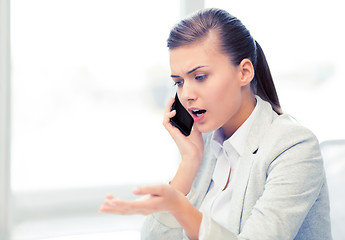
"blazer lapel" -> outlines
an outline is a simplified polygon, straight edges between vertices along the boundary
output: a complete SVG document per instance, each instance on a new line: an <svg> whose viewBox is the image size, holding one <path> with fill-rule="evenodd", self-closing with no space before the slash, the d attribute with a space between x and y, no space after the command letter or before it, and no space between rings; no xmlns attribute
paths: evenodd
<svg viewBox="0 0 345 240"><path fill-rule="evenodd" d="M203 169L203 171L199 173L198 172L199 176L197 176L198 180L197 184L202 187L199 188L199 190L198 197L195 203L194 203L197 208L199 208L209 188L213 174L217 159L216 158L213 154L211 150L204 154L208 155L203 157L206 161L201 162L203 163L201 164L205 166L200 166L200 169Z"/></svg>
<svg viewBox="0 0 345 240"><path fill-rule="evenodd" d="M241 227L241 221L244 201L246 193L249 177L250 177L251 169L255 156L256 152L258 151L260 140L268 127L272 123L274 116L278 116L272 109L270 104L264 101L259 97L257 95L257 104L258 110L256 113L254 121L248 136L247 143L245 150L243 154L239 159L239 163L235 178L233 183L235 187L233 188L232 201L230 212L232 212L229 226L232 228L230 230L238 234L239 234Z"/></svg>
<svg viewBox="0 0 345 240"><path fill-rule="evenodd" d="M230 210L231 214L231 218L229 219L230 223L229 225L231 228L230 230L238 234L240 230L241 217L243 208L243 204L246 192L248 181L250 174L253 161L252 153L247 147L246 150L239 160L239 163L235 178L233 183L235 187L233 189L232 200Z"/></svg>

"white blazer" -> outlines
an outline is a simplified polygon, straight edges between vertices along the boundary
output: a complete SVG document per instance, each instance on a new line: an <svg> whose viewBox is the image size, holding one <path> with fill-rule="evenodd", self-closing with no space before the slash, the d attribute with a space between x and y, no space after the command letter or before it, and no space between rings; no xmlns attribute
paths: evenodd
<svg viewBox="0 0 345 240"><path fill-rule="evenodd" d="M248 137L245 153L239 160L238 171L238 176L233 183L234 187L231 208L226 210L231 212L232 217L225 229L210 217L203 215L198 239L239 239L282 240L286 239L325 240L332 239L330 227L328 190L324 171L323 162L316 137L307 129L301 126L287 114L277 115L272 109L269 103L257 97L257 112ZM188 239L178 222L169 213L161 212L148 216L142 228L142 239L158 240L179 239ZM190 192L187 197L195 207L199 208L208 189L216 162L215 158L210 149L211 132L204 135L204 153L203 160Z"/></svg>

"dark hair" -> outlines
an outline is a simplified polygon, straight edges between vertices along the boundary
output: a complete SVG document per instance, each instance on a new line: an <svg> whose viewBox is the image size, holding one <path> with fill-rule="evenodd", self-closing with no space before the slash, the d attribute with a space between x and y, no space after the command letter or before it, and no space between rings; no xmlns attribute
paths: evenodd
<svg viewBox="0 0 345 240"><path fill-rule="evenodd" d="M270 103L275 112L281 114L282 112L270 70L264 54L261 47L253 38L250 33L240 20L230 14L224 10L211 8L201 10L189 17L183 20L174 26L170 33L167 43L168 48L172 49L189 44L207 37L209 32L213 30L218 33L221 44L221 48L230 58L233 64L239 65L243 59L249 59L252 63L255 70L255 74L254 78L251 82L251 87L254 93Z"/></svg>

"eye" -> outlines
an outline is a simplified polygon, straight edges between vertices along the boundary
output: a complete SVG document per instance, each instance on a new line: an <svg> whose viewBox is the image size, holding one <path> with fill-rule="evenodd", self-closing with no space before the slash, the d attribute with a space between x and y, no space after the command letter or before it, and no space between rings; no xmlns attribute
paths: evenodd
<svg viewBox="0 0 345 240"><path fill-rule="evenodd" d="M176 81L174 84L174 86L181 86L184 82L184 80L180 80L182 81Z"/></svg>
<svg viewBox="0 0 345 240"><path fill-rule="evenodd" d="M200 76L196 76L195 79L199 81L205 80L207 77L207 75L198 75Z"/></svg>

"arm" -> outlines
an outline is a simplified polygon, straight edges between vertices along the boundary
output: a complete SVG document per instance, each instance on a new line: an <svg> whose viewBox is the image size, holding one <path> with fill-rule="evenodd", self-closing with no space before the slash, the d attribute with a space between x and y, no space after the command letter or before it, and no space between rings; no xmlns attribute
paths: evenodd
<svg viewBox="0 0 345 240"><path fill-rule="evenodd" d="M175 142L178 148L181 155L181 162L175 175L173 179L171 180L170 185L181 192L186 196L189 192L193 182L200 166L203 154L204 145L201 133L200 133L195 125L191 133L187 138L179 130L170 123L170 118L174 117L176 113L175 110L170 112L171 107L174 101L174 98L171 98L165 110L165 115L163 120L163 124L166 129L169 133Z"/></svg>

